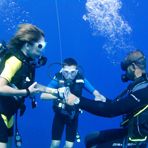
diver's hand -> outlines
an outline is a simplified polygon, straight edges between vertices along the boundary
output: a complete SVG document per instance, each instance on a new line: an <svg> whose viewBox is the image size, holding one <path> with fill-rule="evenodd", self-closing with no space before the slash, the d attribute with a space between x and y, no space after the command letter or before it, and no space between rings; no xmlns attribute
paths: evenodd
<svg viewBox="0 0 148 148"><path fill-rule="evenodd" d="M95 97L96 98L93 100L98 101L106 102L106 98L102 95L100 94L99 96Z"/></svg>
<svg viewBox="0 0 148 148"><path fill-rule="evenodd" d="M28 89L30 93L30 95L33 95L37 93L41 93L43 91L41 90L37 87L37 82L34 82L33 84L28 87Z"/></svg>
<svg viewBox="0 0 148 148"><path fill-rule="evenodd" d="M93 100L98 101L106 102L106 98L96 90L94 90L93 94L95 97L96 98Z"/></svg>
<svg viewBox="0 0 148 148"><path fill-rule="evenodd" d="M62 87L58 88L58 91L59 97L66 100L68 95L70 91L69 87Z"/></svg>
<svg viewBox="0 0 148 148"><path fill-rule="evenodd" d="M69 91L68 95L66 99L66 103L69 105L73 106L74 105L79 104L80 100L80 99Z"/></svg>

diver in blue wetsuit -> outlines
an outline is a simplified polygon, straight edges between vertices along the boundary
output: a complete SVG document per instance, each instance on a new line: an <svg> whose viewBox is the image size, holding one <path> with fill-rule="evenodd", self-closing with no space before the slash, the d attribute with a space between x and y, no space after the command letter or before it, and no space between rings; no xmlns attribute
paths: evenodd
<svg viewBox="0 0 148 148"><path fill-rule="evenodd" d="M60 72L58 72L48 86L52 88L53 88L59 89L59 94L58 99L54 100L53 105L53 109L55 113L52 126L52 139L51 148L56 148L60 146L60 143L63 131L65 126L66 126L66 138L65 147L68 148L72 148L76 137L78 124L79 109L78 105L71 106L67 104L66 103L65 97L60 92L65 89L65 87L69 88L71 92L77 96L77 97L81 97L82 93L82 90L85 89L89 92L94 95L96 100L100 99L103 101L106 99L96 90L94 88L83 75L79 72L77 63L74 59L70 58L66 58L63 63L63 66ZM41 96L42 99L46 99L55 98L49 94L43 93Z"/></svg>
<svg viewBox="0 0 148 148"><path fill-rule="evenodd" d="M144 55L141 51L137 50L129 53L121 63L121 67L124 72L125 70L125 74L122 76L122 80L125 81L131 80L132 82L128 85L127 89L122 92L115 100L111 100L107 99L106 102L103 102L91 100L84 97L80 97L80 102L79 104L81 109L83 109L91 113L99 116L108 117L113 117L121 115L125 115L123 117L123 121L121 124L122 127L118 129L114 129L97 132L90 134L86 137L86 147L90 148L91 147L107 148L116 147L145 148L146 148L147 139L148 133L148 79L146 73L146 59ZM72 94L70 94L69 97L69 101L66 101L70 104L68 105L73 105L73 101L78 98Z"/></svg>

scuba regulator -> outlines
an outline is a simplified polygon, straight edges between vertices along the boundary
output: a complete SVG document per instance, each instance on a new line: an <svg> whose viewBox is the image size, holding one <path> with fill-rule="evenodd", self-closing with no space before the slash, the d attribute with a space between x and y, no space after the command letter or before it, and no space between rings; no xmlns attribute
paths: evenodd
<svg viewBox="0 0 148 148"><path fill-rule="evenodd" d="M45 65L47 62L47 57L46 57L42 55L43 56L41 56L34 61L35 68L38 68Z"/></svg>

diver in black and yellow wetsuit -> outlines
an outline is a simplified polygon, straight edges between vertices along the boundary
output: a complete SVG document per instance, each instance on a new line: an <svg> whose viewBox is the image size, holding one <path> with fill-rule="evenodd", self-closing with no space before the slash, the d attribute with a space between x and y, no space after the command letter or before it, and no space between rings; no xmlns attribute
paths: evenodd
<svg viewBox="0 0 148 148"><path fill-rule="evenodd" d="M121 93L115 100L111 100L107 99L106 102L103 102L91 100L84 97L81 98L79 104L81 109L83 109L91 113L99 116L108 117L113 117L121 115L125 115L123 117L123 122L121 123L122 127L117 129L112 129L108 130L100 131L90 134L86 137L86 147L91 148L89 147L108 148L115 147L124 148L128 147L129 148L146 148L148 137L148 80L146 72L146 59L144 55L141 51L137 50L129 53L125 58L123 62L121 62L121 66L122 70L126 72L121 79L125 81L131 80L132 81L129 85L126 90ZM69 104L73 105L73 101L74 101L76 97L72 94L70 95L69 96Z"/></svg>
<svg viewBox="0 0 148 148"><path fill-rule="evenodd" d="M31 24L21 24L18 29L17 31L11 39L7 47L8 47L9 51L4 57L2 61L0 69L1 69L0 78L0 148L10 148L11 146L11 138L13 134L13 116L16 112L23 104L24 100L27 96L35 94L40 92L44 92L45 91L39 89L36 82L33 83L34 79L35 71L34 61L42 55L42 52L45 46L45 40L43 31Z"/></svg>

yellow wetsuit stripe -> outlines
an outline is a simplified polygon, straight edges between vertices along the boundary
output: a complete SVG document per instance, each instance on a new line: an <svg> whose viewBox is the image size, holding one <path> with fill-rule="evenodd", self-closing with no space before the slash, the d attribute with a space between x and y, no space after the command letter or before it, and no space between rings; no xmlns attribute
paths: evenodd
<svg viewBox="0 0 148 148"><path fill-rule="evenodd" d="M148 105L145 106L145 107L135 114L134 115L135 118L137 116L148 108Z"/></svg>
<svg viewBox="0 0 148 148"><path fill-rule="evenodd" d="M10 58L6 60L4 68L1 74L1 77L6 78L4 79L8 80L8 82L12 82L11 81L16 72L21 68L22 64L22 62L14 56L10 57Z"/></svg>
<svg viewBox="0 0 148 148"><path fill-rule="evenodd" d="M143 142L141 141L146 141L147 137L146 135L144 138L138 139L132 139L130 136L129 139L130 141L135 142L141 142L139 141Z"/></svg>
<svg viewBox="0 0 148 148"><path fill-rule="evenodd" d="M135 114L134 115L133 117L135 117L142 113L143 112L148 108L148 105L145 106L145 107ZM129 119L128 119L124 121L120 124L123 125L129 121Z"/></svg>
<svg viewBox="0 0 148 148"><path fill-rule="evenodd" d="M7 127L7 128L11 128L13 126L14 122L14 116L11 116L10 120L8 120L6 116L3 114L1 114L1 118L2 117L4 122Z"/></svg>
<svg viewBox="0 0 148 148"><path fill-rule="evenodd" d="M123 125L129 121L129 119L128 119L124 121L120 124Z"/></svg>

